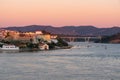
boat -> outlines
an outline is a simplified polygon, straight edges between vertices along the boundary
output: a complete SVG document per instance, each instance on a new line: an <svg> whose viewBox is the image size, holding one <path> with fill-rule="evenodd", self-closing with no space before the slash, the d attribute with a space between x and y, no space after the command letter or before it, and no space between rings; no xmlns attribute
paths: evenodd
<svg viewBox="0 0 120 80"><path fill-rule="evenodd" d="M18 47L14 45L3 45L0 49L1 50L9 50L7 51L12 50L19 50L19 47Z"/></svg>

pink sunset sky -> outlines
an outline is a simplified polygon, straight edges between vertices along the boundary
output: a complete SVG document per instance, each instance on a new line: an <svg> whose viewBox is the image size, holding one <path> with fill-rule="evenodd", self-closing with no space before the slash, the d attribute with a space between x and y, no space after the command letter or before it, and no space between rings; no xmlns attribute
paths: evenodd
<svg viewBox="0 0 120 80"><path fill-rule="evenodd" d="M0 0L0 27L14 26L18 26L33 25L33 24L40 25L50 25L58 27L63 26L76 25L74 26L85 25L92 25L98 27L107 27L120 26L120 0Z"/></svg>

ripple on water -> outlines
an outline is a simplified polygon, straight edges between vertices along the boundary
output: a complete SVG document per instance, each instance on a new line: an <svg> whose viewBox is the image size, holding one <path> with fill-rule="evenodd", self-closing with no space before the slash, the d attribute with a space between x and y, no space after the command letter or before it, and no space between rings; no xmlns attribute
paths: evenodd
<svg viewBox="0 0 120 80"><path fill-rule="evenodd" d="M0 53L0 80L119 80L120 78L120 49L119 51L120 45L110 44L100 44L90 43L91 47L87 48L85 47L89 44L79 43L74 43L77 44L82 45L82 47L78 48L67 49L47 51L29 52L11 53ZM106 50L104 46L107 46L107 50Z"/></svg>

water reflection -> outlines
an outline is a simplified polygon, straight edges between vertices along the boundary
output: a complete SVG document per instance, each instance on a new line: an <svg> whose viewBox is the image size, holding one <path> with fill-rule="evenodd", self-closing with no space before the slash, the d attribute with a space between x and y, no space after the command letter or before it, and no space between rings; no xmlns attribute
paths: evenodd
<svg viewBox="0 0 120 80"><path fill-rule="evenodd" d="M59 50L45 51L27 52L15 52L17 53L11 52L2 52L2 54L0 54L0 79L3 80L119 80L120 78L120 49L119 51L120 45L110 44L98 44L90 43L89 45L91 45L90 47L86 47L88 44L80 43L72 43L74 46L79 45L79 48L65 49ZM108 46L106 50L104 46Z"/></svg>

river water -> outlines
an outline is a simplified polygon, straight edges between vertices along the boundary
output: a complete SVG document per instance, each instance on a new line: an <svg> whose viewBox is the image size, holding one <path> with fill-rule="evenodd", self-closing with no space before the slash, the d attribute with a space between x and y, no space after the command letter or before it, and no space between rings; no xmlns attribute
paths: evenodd
<svg viewBox="0 0 120 80"><path fill-rule="evenodd" d="M53 50L47 51L29 52L1 52L0 55L0 80L120 80L120 44L109 44L83 43L77 42L75 43L70 43L70 44L75 46L71 49L67 49Z"/></svg>

